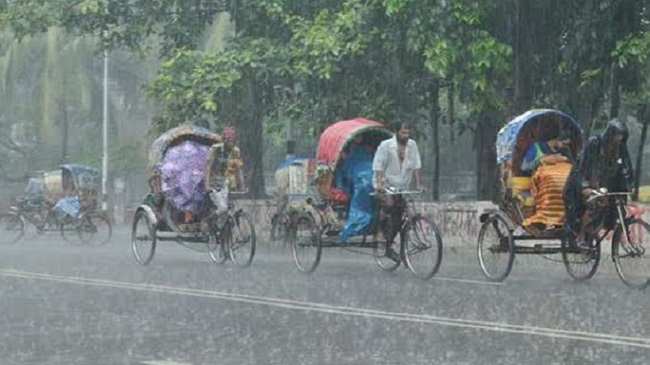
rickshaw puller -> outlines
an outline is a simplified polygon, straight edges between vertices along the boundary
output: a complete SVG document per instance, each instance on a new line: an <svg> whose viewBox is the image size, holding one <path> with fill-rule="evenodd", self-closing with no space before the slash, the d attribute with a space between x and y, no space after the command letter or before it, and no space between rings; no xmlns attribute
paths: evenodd
<svg viewBox="0 0 650 365"><path fill-rule="evenodd" d="M602 134L591 137L580 155L579 162L572 171L565 192L565 198L567 210L566 215L566 228L573 236L572 243L576 246L576 240L584 242L585 230L593 219L594 214L590 211L596 209L605 210L599 213L604 215L604 227L608 229L612 228L616 221L616 212L609 208L610 204L590 209L585 202L597 189L606 188L608 192L633 192L633 170L626 143L628 136L627 127L617 119L612 119Z"/></svg>
<svg viewBox="0 0 650 365"><path fill-rule="evenodd" d="M417 190L424 191L420 177L421 161L417 143L411 138L411 128L409 123L402 122L395 125L395 137L383 141L379 146L374 156L373 165L374 177L373 181L375 190L380 193L384 192L387 187L403 191L410 188L414 176ZM398 229L406 206L405 202L402 197L383 196L379 195L380 208L383 214L388 215L388 218L380 218L383 224L384 219L388 219L390 231L388 235L390 241L386 249L386 256L396 261L400 260L399 254L391 247L395 229Z"/></svg>

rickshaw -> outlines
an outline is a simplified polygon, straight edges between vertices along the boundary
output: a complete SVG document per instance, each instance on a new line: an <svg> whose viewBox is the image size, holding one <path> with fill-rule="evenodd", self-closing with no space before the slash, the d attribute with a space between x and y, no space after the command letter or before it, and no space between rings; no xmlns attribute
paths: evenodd
<svg viewBox="0 0 650 365"><path fill-rule="evenodd" d="M351 202L355 199L344 194L336 184L336 175L342 165L345 154L349 152L354 140L363 139L365 147L374 152L381 141L394 136L382 123L361 118L333 123L321 134L315 159L300 159L290 165L288 171L288 186L284 197L285 213L288 218L287 234L291 245L292 255L297 268L303 273L312 273L320 262L323 248L341 248L358 253L366 253L370 248L378 266L385 271L394 271L403 261L413 274L422 279L429 279L438 271L442 257L442 239L436 225L428 218L416 212L412 198L420 191L391 191L384 193L383 198L390 195L396 199L404 199L406 207L397 225L387 224L386 212L378 206L380 195L372 192L373 216L370 225L357 235L344 240L339 237L351 211ZM392 244L399 237L399 259L386 257L386 247Z"/></svg>
<svg viewBox="0 0 650 365"><path fill-rule="evenodd" d="M216 263L221 264L229 259L239 266L246 267L251 265L255 253L256 243L256 234L249 214L238 207L231 198L244 192L228 191L227 211L217 215L217 203L205 190L205 173L208 162L208 152L211 146L222 143L221 136L207 129L190 125L185 125L170 129L153 142L149 155L149 183L151 191L136 210L132 226L132 251L137 262L147 266L153 259L158 242L170 241L200 252L208 253L209 257ZM188 191L192 198L184 201L180 198Z"/></svg>
<svg viewBox="0 0 650 365"><path fill-rule="evenodd" d="M35 226L38 234L55 231L60 232L65 240L72 245L85 244L105 244L110 238L112 234L112 228L109 218L103 213L97 211L97 189L100 172L95 169L81 165L65 164L58 170L40 173L35 177L30 178L26 190L26 196L18 199L16 205L11 208L9 213L2 215L1 219L4 232L1 240L12 243L16 242L25 235L26 223L30 223ZM69 209L60 210L61 205Z"/></svg>
<svg viewBox="0 0 650 365"><path fill-rule="evenodd" d="M571 244L572 235L562 226L541 230L523 226L526 219L534 215L536 207L534 181L533 177L521 170L524 155L535 142L553 138L548 133L555 129L547 127L554 124L571 137L569 148L574 156L578 156L583 144L582 130L577 120L564 112L548 109L536 109L528 111L509 122L498 132L496 144L497 149L498 189L497 200L498 210L486 212L480 216L481 226L478 237L477 251L479 264L486 277L493 281L503 281L511 272L516 254L532 254L556 261L554 255L559 255L569 275L577 281L589 280L595 273L601 260L601 242L612 233L603 228L602 216L595 218L585 236L586 245L580 246ZM621 277L626 284L633 286L648 286L648 276L643 277L641 283L634 283L635 278L628 263L643 256L643 245L635 240L650 240L650 226L641 220L630 216L625 193L611 193L603 190L594 193L586 202L591 203L601 199L615 205L618 219L612 237L612 258Z"/></svg>
<svg viewBox="0 0 650 365"><path fill-rule="evenodd" d="M0 216L0 226L2 230L0 237L0 242L7 244L17 243L25 235L28 223L32 224L36 229L36 233L40 235L44 233L53 231L60 232L60 225L56 219L51 209L54 204L61 196L62 191L61 184L61 171L57 170L52 172L38 172L32 173L28 180L24 195L16 199L8 212L4 213Z"/></svg>
<svg viewBox="0 0 650 365"><path fill-rule="evenodd" d="M112 238L112 223L107 213L99 209L99 195L101 176L100 170L88 166L77 164L66 164L61 166L61 180L62 198L52 208L60 224L62 236L71 244L104 245ZM54 193L53 198L58 194Z"/></svg>

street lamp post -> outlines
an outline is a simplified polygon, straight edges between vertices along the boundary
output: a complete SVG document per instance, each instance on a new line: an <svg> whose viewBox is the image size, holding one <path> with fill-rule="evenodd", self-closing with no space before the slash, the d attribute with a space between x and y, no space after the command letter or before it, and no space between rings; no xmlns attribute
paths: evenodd
<svg viewBox="0 0 650 365"><path fill-rule="evenodd" d="M107 211L107 189L108 167L108 148L107 144L108 126L108 51L105 49L103 53L103 110L102 133L102 210Z"/></svg>

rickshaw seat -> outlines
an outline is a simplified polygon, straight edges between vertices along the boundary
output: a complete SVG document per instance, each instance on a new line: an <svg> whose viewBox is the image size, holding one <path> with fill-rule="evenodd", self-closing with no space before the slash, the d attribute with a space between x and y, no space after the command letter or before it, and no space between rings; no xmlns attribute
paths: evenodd
<svg viewBox="0 0 650 365"><path fill-rule="evenodd" d="M518 200L522 205L526 207L530 207L534 206L534 201L532 193L532 178L523 176L513 176L508 179L508 186L511 190L514 198Z"/></svg>
<svg viewBox="0 0 650 365"><path fill-rule="evenodd" d="M347 194L342 190L337 188L332 187L330 190L330 199L333 205L347 205L349 202L349 198Z"/></svg>

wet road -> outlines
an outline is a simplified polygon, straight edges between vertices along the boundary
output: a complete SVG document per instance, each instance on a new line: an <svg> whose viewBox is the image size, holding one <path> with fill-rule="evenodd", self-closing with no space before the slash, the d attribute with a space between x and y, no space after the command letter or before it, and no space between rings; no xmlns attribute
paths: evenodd
<svg viewBox="0 0 650 365"><path fill-rule="evenodd" d="M573 283L560 264L533 257L518 257L512 274L502 285L486 282L478 268L473 249L447 248L439 276L427 282L416 279L404 268L392 274L379 271L371 257L329 249L314 275L308 277L296 271L286 249L268 247L262 241L252 268L241 270L230 265L216 266L207 256L173 244L161 244L151 265L143 268L133 260L126 231L121 229L105 248L69 247L57 237L32 238L14 246L0 246L0 364L13 364L426 364L647 364L650 358L650 320L646 314L650 303L649 293L629 290L620 282L606 257L595 277L588 283Z"/></svg>

